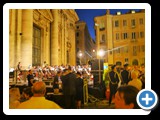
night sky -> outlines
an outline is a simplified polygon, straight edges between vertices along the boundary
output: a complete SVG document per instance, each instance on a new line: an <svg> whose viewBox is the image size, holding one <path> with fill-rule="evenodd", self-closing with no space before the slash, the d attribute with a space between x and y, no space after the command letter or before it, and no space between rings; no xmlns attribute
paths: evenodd
<svg viewBox="0 0 160 120"><path fill-rule="evenodd" d="M108 9L75 9L76 12L79 17L80 22L81 20L87 23L88 29L91 36L95 41L94 25L94 17L99 16L105 15L106 14L106 10ZM129 11L129 9L110 9L110 14L116 14L116 12L121 11L122 15L123 14ZM139 11L139 9L133 9L131 10Z"/></svg>

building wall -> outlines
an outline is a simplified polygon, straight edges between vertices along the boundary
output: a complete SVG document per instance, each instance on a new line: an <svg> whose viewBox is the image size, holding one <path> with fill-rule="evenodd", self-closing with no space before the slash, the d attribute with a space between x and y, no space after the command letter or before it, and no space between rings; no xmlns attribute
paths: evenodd
<svg viewBox="0 0 160 120"><path fill-rule="evenodd" d="M29 65L32 65L32 44L33 30L33 26L35 26L41 29L41 63L43 64L44 60L46 63L50 65L54 65L67 64L67 52L68 50L70 55L69 57L68 64L76 65L74 64L76 64L75 59L76 61L75 52L75 22L79 19L75 11L73 10L62 10L36 9L10 9L9 32L9 65L10 69L11 67L15 68L19 61L23 64L22 65L23 69L27 69ZM70 45L67 44L69 43Z"/></svg>
<svg viewBox="0 0 160 120"><path fill-rule="evenodd" d="M92 39L88 30L88 28L85 22L83 21L79 21L77 22L76 23L76 45L77 59L77 64L79 64L78 62L81 61L81 64L87 64L88 60L94 59L93 58L93 49L95 49L95 44ZM82 55L80 58L79 54L82 53Z"/></svg>
<svg viewBox="0 0 160 120"><path fill-rule="evenodd" d="M142 11L134 13L129 12L125 14L115 15L111 15L108 10L105 16L99 16L94 18L95 24L96 36L96 40L97 50L102 48L103 49L106 51L104 58L106 62L107 62L110 64L116 64L116 62L121 62L123 66L124 63L128 63L132 65L132 63L135 59L139 61L137 62L140 64L144 63L145 59L145 53L144 49L145 43L145 13L142 9ZM135 24L136 25L132 26L131 22L134 18L135 22ZM105 42L104 40L101 44L102 36L103 35L105 35ZM140 19L143 20L143 24L140 24ZM132 34L135 34L135 39L133 39ZM116 27L115 25L118 20L118 26ZM124 24L124 21L126 21L126 26L122 25ZM136 48L136 53L132 51L135 50ZM125 51L128 49L128 52ZM127 33L127 37L125 36ZM128 62L127 60L128 58Z"/></svg>

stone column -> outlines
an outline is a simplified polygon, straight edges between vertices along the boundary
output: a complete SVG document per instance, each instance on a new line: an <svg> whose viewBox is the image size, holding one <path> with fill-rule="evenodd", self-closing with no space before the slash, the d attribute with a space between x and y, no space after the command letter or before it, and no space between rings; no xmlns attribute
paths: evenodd
<svg viewBox="0 0 160 120"><path fill-rule="evenodd" d="M32 43L33 27L33 10L31 9L25 9L21 12L23 13L22 16L22 27L23 25L22 30L22 65L23 69L27 69L29 65L32 65Z"/></svg>
<svg viewBox="0 0 160 120"><path fill-rule="evenodd" d="M58 10L54 9L53 11L52 9L53 19L54 19L52 23L51 24L51 65L58 65Z"/></svg>
<svg viewBox="0 0 160 120"><path fill-rule="evenodd" d="M112 23L112 16L111 15L107 15L106 19L107 17L107 23L106 28L108 29L107 34L107 43L108 47L107 45L107 50L111 50L112 52L112 54L109 53L111 52L106 52L108 53L107 56L107 60L109 64L113 64L114 63L113 59L114 61L113 56L114 52L113 48L114 48L113 44L114 46L113 41L114 43L112 36L113 35L112 32L113 31L112 28L113 28Z"/></svg>
<svg viewBox="0 0 160 120"><path fill-rule="evenodd" d="M11 9L9 12L10 16L10 21L9 25L10 23L9 37L9 68L15 68L16 67L15 60L15 43L16 39L15 41L16 37L15 34L15 30L16 26L15 28L16 24L15 25L16 21L16 10L15 9Z"/></svg>
<svg viewBox="0 0 160 120"><path fill-rule="evenodd" d="M46 43L46 49L45 47L46 53L46 59L45 59L48 65L49 64L50 66L50 23L47 22L47 25L45 29L46 29L46 34L44 35L46 35L45 39Z"/></svg>
<svg viewBox="0 0 160 120"><path fill-rule="evenodd" d="M16 48L16 55L17 53L16 58L16 64L18 64L18 62L21 62L21 43L22 31L21 27L22 29L22 10L20 9L16 11L17 13L17 21L16 21L17 23L16 28L17 26L17 37L16 41L17 39Z"/></svg>
<svg viewBox="0 0 160 120"><path fill-rule="evenodd" d="M75 32L74 28L76 27L74 27L70 28L71 35L69 36L71 36L70 39L71 46L70 50L70 54L69 58L70 56L69 61L71 65L75 65L76 63L76 59L75 61L76 55L75 49L76 51L75 44ZM84 54L84 53L83 52L83 54Z"/></svg>
<svg viewBox="0 0 160 120"><path fill-rule="evenodd" d="M65 44L65 24L64 17L64 13L62 13L62 62L65 66L66 62L65 60L66 56L66 54L65 47L66 49Z"/></svg>

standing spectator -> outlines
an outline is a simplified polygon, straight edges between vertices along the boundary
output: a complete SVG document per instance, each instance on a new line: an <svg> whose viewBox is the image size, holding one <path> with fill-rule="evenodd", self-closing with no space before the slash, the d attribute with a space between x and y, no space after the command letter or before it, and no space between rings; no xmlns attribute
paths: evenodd
<svg viewBox="0 0 160 120"><path fill-rule="evenodd" d="M117 90L117 91L115 95L114 104L115 102L115 108L118 109L138 109L139 107L136 100L137 95L139 91L136 87L128 85L124 85L120 86Z"/></svg>
<svg viewBox="0 0 160 120"><path fill-rule="evenodd" d="M32 89L33 95L30 99L26 101L21 103L17 108L20 109L61 109L61 107L59 105L52 101L45 99L44 94L45 96L46 90L46 86L44 82L42 81L38 82L35 82L33 85Z"/></svg>
<svg viewBox="0 0 160 120"><path fill-rule="evenodd" d="M122 84L121 82L122 85L127 85L129 81L129 77L128 64L124 64L124 69L121 73Z"/></svg>
<svg viewBox="0 0 160 120"><path fill-rule="evenodd" d="M32 73L32 70L29 70L28 73L27 77L28 81L28 86L31 87L32 86L34 81L34 77Z"/></svg>
<svg viewBox="0 0 160 120"><path fill-rule="evenodd" d="M138 79L139 72L136 70L135 70L131 72L131 76L132 80L128 82L128 85L130 85L134 86L139 90L143 89L142 88L142 84L141 80Z"/></svg>
<svg viewBox="0 0 160 120"><path fill-rule="evenodd" d="M62 89L61 78L62 71L61 73L61 71L57 71L57 73L54 78L53 83L53 87L54 91L56 89L60 90L58 89Z"/></svg>
<svg viewBox="0 0 160 120"><path fill-rule="evenodd" d="M65 73L68 73L62 77L63 91L65 104L65 108L68 109L75 109L76 107L75 102L76 104L75 96L76 98L76 75L72 72L71 67L72 66L69 66L67 71L69 71Z"/></svg>
<svg viewBox="0 0 160 120"><path fill-rule="evenodd" d="M109 103L109 107L111 103L113 98L115 97L115 94L117 90L119 81L120 81L118 75L118 73L116 71L116 65L114 65L111 67L111 71L109 73L109 77L110 83L109 84L110 92Z"/></svg>

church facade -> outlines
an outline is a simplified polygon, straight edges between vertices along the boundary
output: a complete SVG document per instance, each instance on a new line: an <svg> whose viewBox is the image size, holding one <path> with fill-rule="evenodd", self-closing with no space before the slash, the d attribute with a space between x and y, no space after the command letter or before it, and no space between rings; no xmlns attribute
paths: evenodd
<svg viewBox="0 0 160 120"><path fill-rule="evenodd" d="M74 10L70 9L62 10L64 9L10 9L9 12L9 67L11 68L15 68L19 61L22 65L22 69L27 69L29 65L30 66L34 66L41 65L45 62L49 65L53 66L56 65L67 64L74 65L76 64L75 39L75 26L76 28L75 22L79 20L78 16Z"/></svg>

